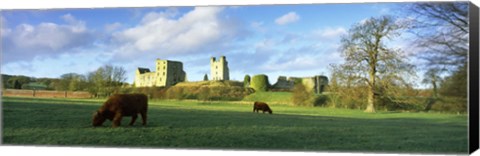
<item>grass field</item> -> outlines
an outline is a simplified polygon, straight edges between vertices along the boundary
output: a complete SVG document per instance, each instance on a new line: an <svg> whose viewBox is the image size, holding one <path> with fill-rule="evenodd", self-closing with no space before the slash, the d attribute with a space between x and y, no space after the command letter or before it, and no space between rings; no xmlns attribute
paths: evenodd
<svg viewBox="0 0 480 156"><path fill-rule="evenodd" d="M3 97L2 101L3 121L3 143L10 145L45 145L105 147L183 148L233 149L266 150L313 151L340 151L414 153L452 153L467 154L467 115L423 113L407 113L381 112L374 114L364 113L360 110L302 107L296 107L285 105L272 105L273 115L252 113L252 105L228 102L164 101L149 101L148 126L141 126L139 119L134 126L126 126L130 119L124 117L121 128L110 128L111 122L107 121L103 127L95 128L91 126L91 115L101 104L103 100L67 99L44 99Z"/></svg>

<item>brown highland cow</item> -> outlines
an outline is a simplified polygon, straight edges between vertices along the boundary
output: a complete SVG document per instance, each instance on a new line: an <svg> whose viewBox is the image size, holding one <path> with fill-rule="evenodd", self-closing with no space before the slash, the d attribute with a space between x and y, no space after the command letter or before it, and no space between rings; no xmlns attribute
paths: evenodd
<svg viewBox="0 0 480 156"><path fill-rule="evenodd" d="M116 94L109 97L109 98L98 111L94 113L93 118L93 126L101 126L106 119L113 120L113 127L119 127L123 116L130 116L132 117L131 121L129 125L133 125L137 117L137 114L140 113L143 121L143 125L146 125L147 118L148 100L147 96L143 94Z"/></svg>
<svg viewBox="0 0 480 156"><path fill-rule="evenodd" d="M264 102L254 102L253 111L253 112L257 112L257 114L259 110L263 111L263 113L268 112L270 113L268 114L272 114L272 110L269 108L268 104L267 104Z"/></svg>

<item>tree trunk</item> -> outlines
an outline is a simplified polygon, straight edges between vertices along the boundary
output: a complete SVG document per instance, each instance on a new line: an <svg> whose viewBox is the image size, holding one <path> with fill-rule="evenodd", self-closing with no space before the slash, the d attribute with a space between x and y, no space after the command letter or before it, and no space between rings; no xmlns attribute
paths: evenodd
<svg viewBox="0 0 480 156"><path fill-rule="evenodd" d="M374 96L373 89L370 89L373 87L370 87L368 94L368 101L366 110L363 112L368 112L373 113L375 112L374 103L375 98Z"/></svg>
<svg viewBox="0 0 480 156"><path fill-rule="evenodd" d="M375 103L375 71L375 67L372 67L371 71L369 73L369 84L367 102L367 107L365 111L365 112L369 112L374 113L375 111L374 103Z"/></svg>
<svg viewBox="0 0 480 156"><path fill-rule="evenodd" d="M437 98L438 96L438 91L436 83L436 82L435 78L432 82L433 90L433 98Z"/></svg>

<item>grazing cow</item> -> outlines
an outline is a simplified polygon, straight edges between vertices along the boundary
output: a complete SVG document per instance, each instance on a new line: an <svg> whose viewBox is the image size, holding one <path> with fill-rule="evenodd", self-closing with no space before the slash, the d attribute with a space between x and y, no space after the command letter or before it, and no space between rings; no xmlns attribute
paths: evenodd
<svg viewBox="0 0 480 156"><path fill-rule="evenodd" d="M143 125L146 125L147 115L148 103L148 99L146 95L142 94L116 94L109 97L109 98L98 111L94 113L93 118L93 126L101 126L106 119L113 120L113 127L117 127L120 126L121 120L123 116L130 116L132 117L131 121L129 125L133 125L137 117L137 114L140 113L143 121Z"/></svg>
<svg viewBox="0 0 480 156"><path fill-rule="evenodd" d="M263 113L268 112L270 113L268 114L272 114L272 111L268 105L269 104L267 104L264 102L254 102L253 111L253 112L257 112L257 114L259 110L263 111Z"/></svg>

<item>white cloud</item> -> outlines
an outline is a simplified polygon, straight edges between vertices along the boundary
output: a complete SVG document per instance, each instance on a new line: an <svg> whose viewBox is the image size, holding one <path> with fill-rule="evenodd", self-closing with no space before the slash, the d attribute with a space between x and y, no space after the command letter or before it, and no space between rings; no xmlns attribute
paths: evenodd
<svg viewBox="0 0 480 156"><path fill-rule="evenodd" d="M241 36L240 32L239 24L232 20L222 18L221 13L224 8L218 7L198 7L178 18L172 18L176 16L176 10L156 13L152 12L145 15L139 25L114 34L114 38L120 43L120 47L115 50L118 54L119 59L128 59L139 54L145 54L154 55L158 57L165 57L174 54L195 54L204 50L219 50L219 47Z"/></svg>
<svg viewBox="0 0 480 156"><path fill-rule="evenodd" d="M11 29L6 28L6 23L7 23L6 19L2 16L0 16L0 37L3 37L9 35L11 33Z"/></svg>
<svg viewBox="0 0 480 156"><path fill-rule="evenodd" d="M37 57L29 61L19 61L13 62L6 64L2 64L1 71L6 74L19 75L24 75L31 76L39 78L40 77L58 77L63 74L68 73L75 72L79 74L85 74L88 72L96 70L99 67L104 63L95 59L99 57L103 54L92 52L83 51L78 53L64 53L60 54L54 58L53 57L41 59Z"/></svg>
<svg viewBox="0 0 480 156"><path fill-rule="evenodd" d="M75 19L72 15L68 14L61 17L63 19L69 24L65 25L61 25L53 23L41 23L37 25L21 24L2 36L2 43L4 46L4 55L3 61L6 63L14 61L28 61L37 56L42 57L48 57L53 54L63 53L70 49L85 46L91 44L93 41L93 32L86 29L85 22Z"/></svg>
<svg viewBox="0 0 480 156"><path fill-rule="evenodd" d="M122 24L117 22L109 24L107 24L105 26L105 31L108 32L112 32L118 30L121 26L122 28Z"/></svg>
<svg viewBox="0 0 480 156"><path fill-rule="evenodd" d="M369 18L365 18L361 20L360 19L359 24L363 24L362 25L364 24L369 20L371 19Z"/></svg>
<svg viewBox="0 0 480 156"><path fill-rule="evenodd" d="M262 53L266 51L268 51L272 49L277 46L276 45L277 43L272 39L264 39L256 43L255 44L255 48L257 53Z"/></svg>
<svg viewBox="0 0 480 156"><path fill-rule="evenodd" d="M261 67L263 69L273 71L285 71L295 69L302 69L315 68L315 66L317 63L319 59L311 56L298 56L300 57L291 58L290 60L283 62L278 62L270 64L267 64Z"/></svg>
<svg viewBox="0 0 480 156"><path fill-rule="evenodd" d="M380 9L380 14L384 15L385 14L390 14L391 12L390 8L384 8Z"/></svg>
<svg viewBox="0 0 480 156"><path fill-rule="evenodd" d="M2 16L0 14L0 24L3 25L6 23L6 19Z"/></svg>
<svg viewBox="0 0 480 156"><path fill-rule="evenodd" d="M275 23L279 25L283 25L295 22L299 20L300 18L301 17L294 12L290 12L280 17L275 20Z"/></svg>
<svg viewBox="0 0 480 156"><path fill-rule="evenodd" d="M169 8L164 12L151 12L143 16L142 21L140 22L144 23L148 23L156 20L160 18L165 18L167 19L176 17L179 13L178 9L174 8Z"/></svg>
<svg viewBox="0 0 480 156"><path fill-rule="evenodd" d="M328 40L335 41L335 42L340 40L340 37L347 34L347 30L346 29L342 27L337 27L339 28L326 28L314 30L312 34L313 34L315 39L324 40L322 41Z"/></svg>
<svg viewBox="0 0 480 156"><path fill-rule="evenodd" d="M370 5L370 8L371 6L372 10L376 10L378 14L383 15L387 14L391 14L392 12L392 8L388 7L389 6L382 5L377 3L377 4Z"/></svg>
<svg viewBox="0 0 480 156"><path fill-rule="evenodd" d="M255 30L261 32L265 32L266 30L264 27L264 22L251 22L250 26Z"/></svg>
<svg viewBox="0 0 480 156"><path fill-rule="evenodd" d="M12 30L7 28L3 29L5 28L0 28L0 33L1 31L0 36L1 38L2 36L2 38L10 35L10 34Z"/></svg>

